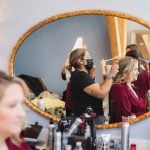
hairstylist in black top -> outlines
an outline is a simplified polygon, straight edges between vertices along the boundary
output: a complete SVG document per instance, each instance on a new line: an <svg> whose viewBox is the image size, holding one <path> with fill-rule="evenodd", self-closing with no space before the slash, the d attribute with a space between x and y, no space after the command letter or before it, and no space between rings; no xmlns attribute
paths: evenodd
<svg viewBox="0 0 150 150"><path fill-rule="evenodd" d="M79 49L75 49L75 50L71 52L69 59L69 60L71 71L73 67L74 69L71 74L70 82L71 92L73 103L73 111L76 116L79 116L83 114L81 113L84 113L87 107L90 106L94 109L92 110L98 115L96 116L103 115L102 103L102 99L109 91L111 87L113 82L113 78L116 74L118 72L118 68L119 68L117 64L113 64L110 70L110 72L106 78L101 84L99 83L95 83L88 73L88 71L92 68L94 64L92 59L91 58L89 52L85 49L81 48Z"/></svg>

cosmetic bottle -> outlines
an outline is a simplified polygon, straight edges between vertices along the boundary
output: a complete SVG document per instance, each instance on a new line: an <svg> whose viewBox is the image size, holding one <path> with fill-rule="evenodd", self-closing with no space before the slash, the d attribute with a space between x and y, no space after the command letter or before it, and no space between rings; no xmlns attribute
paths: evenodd
<svg viewBox="0 0 150 150"><path fill-rule="evenodd" d="M122 123L121 134L121 150L129 150L129 140L130 126L128 120L124 120Z"/></svg>

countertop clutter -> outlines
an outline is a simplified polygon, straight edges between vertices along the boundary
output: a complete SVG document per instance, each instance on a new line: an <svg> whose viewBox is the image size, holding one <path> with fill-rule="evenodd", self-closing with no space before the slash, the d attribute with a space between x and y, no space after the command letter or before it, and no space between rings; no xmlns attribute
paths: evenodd
<svg viewBox="0 0 150 150"><path fill-rule="evenodd" d="M25 129L24 131L23 129L22 135L27 142L31 147L34 150L42 150L46 149L47 150L48 146L47 148L48 133L48 129L44 128L36 122L35 124L28 125Z"/></svg>
<svg viewBox="0 0 150 150"><path fill-rule="evenodd" d="M28 142L29 140L32 145L34 142L35 146L34 149L41 150L49 150L48 141L49 132L48 128L42 128L40 132L38 137L36 138L25 138ZM134 149L131 149L131 145L136 145L136 150L149 150L150 146L150 141L148 140L139 139L135 138L130 138L130 142L129 146L130 144L130 149L132 150ZM112 135L110 139L109 146L110 146L110 150L121 150L121 138L119 137L115 137ZM101 134L97 134L99 135L96 135L96 150L101 150L103 145L102 139L101 138ZM66 147L70 147L68 145L68 143ZM33 136L35 137L34 134Z"/></svg>

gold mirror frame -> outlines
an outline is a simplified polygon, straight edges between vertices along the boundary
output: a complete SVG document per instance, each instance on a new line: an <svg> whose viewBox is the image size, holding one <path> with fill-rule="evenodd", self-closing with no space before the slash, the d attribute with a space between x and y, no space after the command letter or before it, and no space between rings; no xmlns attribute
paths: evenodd
<svg viewBox="0 0 150 150"><path fill-rule="evenodd" d="M58 20L61 19L69 17L84 15L103 15L119 17L124 19L128 19L135 22L140 24L150 29L150 23L147 22L139 18L126 14L114 11L106 10L78 10L80 11L75 11L59 14L43 20L32 27L23 34L16 43L11 52L9 60L9 72L13 77L14 73L14 63L15 57L19 48L26 38L28 37L34 32L40 28L47 24ZM29 100L25 99L25 103L33 110L43 116L49 119L52 119L57 122L60 121L60 118L53 116L48 113L45 112L37 107L32 103ZM118 123L110 124L96 125L97 128L100 129L116 128L121 126L121 122ZM150 112L148 112L136 118L131 120L130 121L131 124L141 121L149 117L150 117Z"/></svg>

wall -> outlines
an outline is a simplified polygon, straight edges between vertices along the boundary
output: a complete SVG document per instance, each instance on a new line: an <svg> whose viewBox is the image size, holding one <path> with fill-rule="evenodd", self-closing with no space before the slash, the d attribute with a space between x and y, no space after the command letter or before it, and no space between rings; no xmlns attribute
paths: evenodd
<svg viewBox="0 0 150 150"><path fill-rule="evenodd" d="M148 21L150 20L150 15L148 15L149 10L150 2L146 0L131 0L133 1L127 0L110 0L112 1L104 0L97 0L93 1L89 0L74 0L68 1L64 0L58 1L60 0L28 0L24 1L12 0L0 0L0 68L5 71L8 71L8 63L9 57L11 50L15 44L15 43L24 32L32 26L38 22L48 17L64 12L83 9L105 9L118 11L133 15ZM150 139L150 134L148 134L149 129L150 119L148 119L144 121L134 125L133 124L131 128L132 132L131 136L139 138ZM47 120L43 118L43 119L38 115L31 111L28 115L28 119L30 122L34 122L36 120L40 121L41 123L44 122L46 126ZM120 130L118 129L114 129L109 131L114 134L119 135L120 135ZM98 131L101 132L105 130L103 130ZM140 132L141 130L142 128L142 132Z"/></svg>

